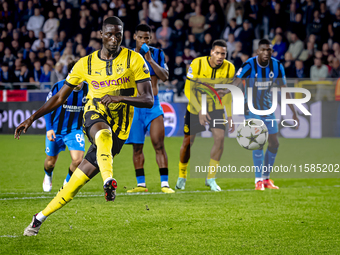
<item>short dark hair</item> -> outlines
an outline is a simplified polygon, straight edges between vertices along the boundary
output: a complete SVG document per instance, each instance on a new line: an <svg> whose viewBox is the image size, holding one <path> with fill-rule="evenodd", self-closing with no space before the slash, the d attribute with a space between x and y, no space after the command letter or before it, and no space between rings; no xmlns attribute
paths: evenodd
<svg viewBox="0 0 340 255"><path fill-rule="evenodd" d="M135 33L139 32L137 31L150 32L150 34L152 30L150 26L146 24L139 24L135 29Z"/></svg>
<svg viewBox="0 0 340 255"><path fill-rule="evenodd" d="M212 45L212 49L216 48L215 47L215 46L226 47L227 47L227 45L226 41L222 39L217 39L219 40L215 40Z"/></svg>
<svg viewBox="0 0 340 255"><path fill-rule="evenodd" d="M269 40L265 39L261 39L258 44L258 48L259 47L262 45L271 45L271 42Z"/></svg>
<svg viewBox="0 0 340 255"><path fill-rule="evenodd" d="M111 16L113 17L109 17L105 19L103 23L103 27L105 27L107 25L119 25L123 27L124 25L122 21L117 17L115 16Z"/></svg>

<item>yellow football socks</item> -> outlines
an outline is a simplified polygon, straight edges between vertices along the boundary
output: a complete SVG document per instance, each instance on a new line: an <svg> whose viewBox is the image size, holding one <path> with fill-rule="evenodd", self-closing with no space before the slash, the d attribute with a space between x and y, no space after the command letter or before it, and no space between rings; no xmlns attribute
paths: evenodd
<svg viewBox="0 0 340 255"><path fill-rule="evenodd" d="M210 179L215 178L217 166L218 166L220 161L217 161L213 159L210 159L209 166L210 166L209 168L208 177L206 178Z"/></svg>
<svg viewBox="0 0 340 255"><path fill-rule="evenodd" d="M188 162L186 163L179 162L179 177L181 178L185 178L186 180L187 176L187 170Z"/></svg>
<svg viewBox="0 0 340 255"><path fill-rule="evenodd" d="M70 201L73 199L73 198L77 193L85 184L90 179L78 168L77 167L69 181L65 186L60 189L58 193L42 212L43 215L47 217L48 216L56 211L65 205Z"/></svg>
<svg viewBox="0 0 340 255"><path fill-rule="evenodd" d="M102 177L103 181L104 181L108 178L112 178L113 173L112 170L113 159L112 154L112 145L113 147L112 135L111 131L107 129L103 129L99 131L98 131L95 136L95 141L97 148L97 161Z"/></svg>

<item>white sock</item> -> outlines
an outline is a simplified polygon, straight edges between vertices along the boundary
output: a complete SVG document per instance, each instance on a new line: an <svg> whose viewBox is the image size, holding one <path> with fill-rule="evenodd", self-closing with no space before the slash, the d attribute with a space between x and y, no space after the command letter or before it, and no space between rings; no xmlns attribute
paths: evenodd
<svg viewBox="0 0 340 255"><path fill-rule="evenodd" d="M113 179L112 177L108 177L104 182L104 186L105 184L108 180Z"/></svg>
<svg viewBox="0 0 340 255"><path fill-rule="evenodd" d="M161 183L161 187L169 187L169 185L168 181L162 181Z"/></svg>
<svg viewBox="0 0 340 255"><path fill-rule="evenodd" d="M255 178L255 184L259 181L263 181L263 178Z"/></svg>
<svg viewBox="0 0 340 255"><path fill-rule="evenodd" d="M146 183L138 183L137 187L144 187L145 188L146 187Z"/></svg>
<svg viewBox="0 0 340 255"><path fill-rule="evenodd" d="M47 216L44 216L42 212L43 211L39 212L36 216L36 219L40 221L40 222L44 222L47 218Z"/></svg>

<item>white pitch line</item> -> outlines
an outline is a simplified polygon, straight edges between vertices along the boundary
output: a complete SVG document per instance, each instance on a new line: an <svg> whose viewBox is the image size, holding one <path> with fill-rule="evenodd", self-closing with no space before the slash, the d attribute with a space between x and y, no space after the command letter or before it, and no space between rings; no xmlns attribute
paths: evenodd
<svg viewBox="0 0 340 255"><path fill-rule="evenodd" d="M55 195L51 196L47 196L27 197L16 197L4 198L0 198L0 201L17 200L46 199L50 199L54 197ZM150 195L168 195L168 194L161 192L139 192L135 193L117 193L117 196L130 196L143 195L141 196ZM198 190L196 191L181 191L177 192L177 194L181 194L198 193L213 193L215 192L209 190L205 191L202 191ZM100 197L104 195L105 194L79 194L75 196L78 197L86 197L84 198L91 197ZM229 189L227 190L223 190L220 192L232 192L247 191L251 191L254 189ZM24 193L19 193L22 194Z"/></svg>
<svg viewBox="0 0 340 255"><path fill-rule="evenodd" d="M18 197L0 198L0 201L19 200L24 200L45 199L49 199L53 198L56 194L56 193L51 196L47 196L27 197ZM146 192L128 193L124 192L126 193L117 193L117 196L133 196L144 195L142 196L151 195L168 195L168 194L161 192ZM85 197L83 198L92 197L100 197L104 195L102 194L87 192L82 192L84 193L80 193L75 197ZM339 188L340 186L340 185L335 185L333 186L312 186L292 187L288 188L290 189L294 188L301 189L320 188L324 187L333 188ZM215 193L215 192L208 190L203 191L199 190L195 190L197 191L178 191L174 194L182 194L203 193ZM223 192L235 192L250 191L254 191L254 189L227 189L225 190L220 191ZM17 195L22 194L47 194L45 193L13 193L15 192L9 194L17 194ZM0 196L5 194L9 193L0 193ZM289 189L287 188L282 188L285 189Z"/></svg>

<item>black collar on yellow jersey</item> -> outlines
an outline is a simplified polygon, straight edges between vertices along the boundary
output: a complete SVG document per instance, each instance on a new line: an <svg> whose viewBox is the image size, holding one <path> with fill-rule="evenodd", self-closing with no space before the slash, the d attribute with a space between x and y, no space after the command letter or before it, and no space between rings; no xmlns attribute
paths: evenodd
<svg viewBox="0 0 340 255"><path fill-rule="evenodd" d="M224 63L223 61L222 64L218 66L214 67L211 66L209 60L209 56L207 56L207 61L209 65L212 69L219 69Z"/></svg>
<svg viewBox="0 0 340 255"><path fill-rule="evenodd" d="M122 47L119 47L119 49L115 55L114 55L112 59L108 59L108 60L103 59L100 57L101 51L100 49L98 52L98 58L103 61L112 61L116 58L117 58L120 53L121 53L122 49Z"/></svg>

